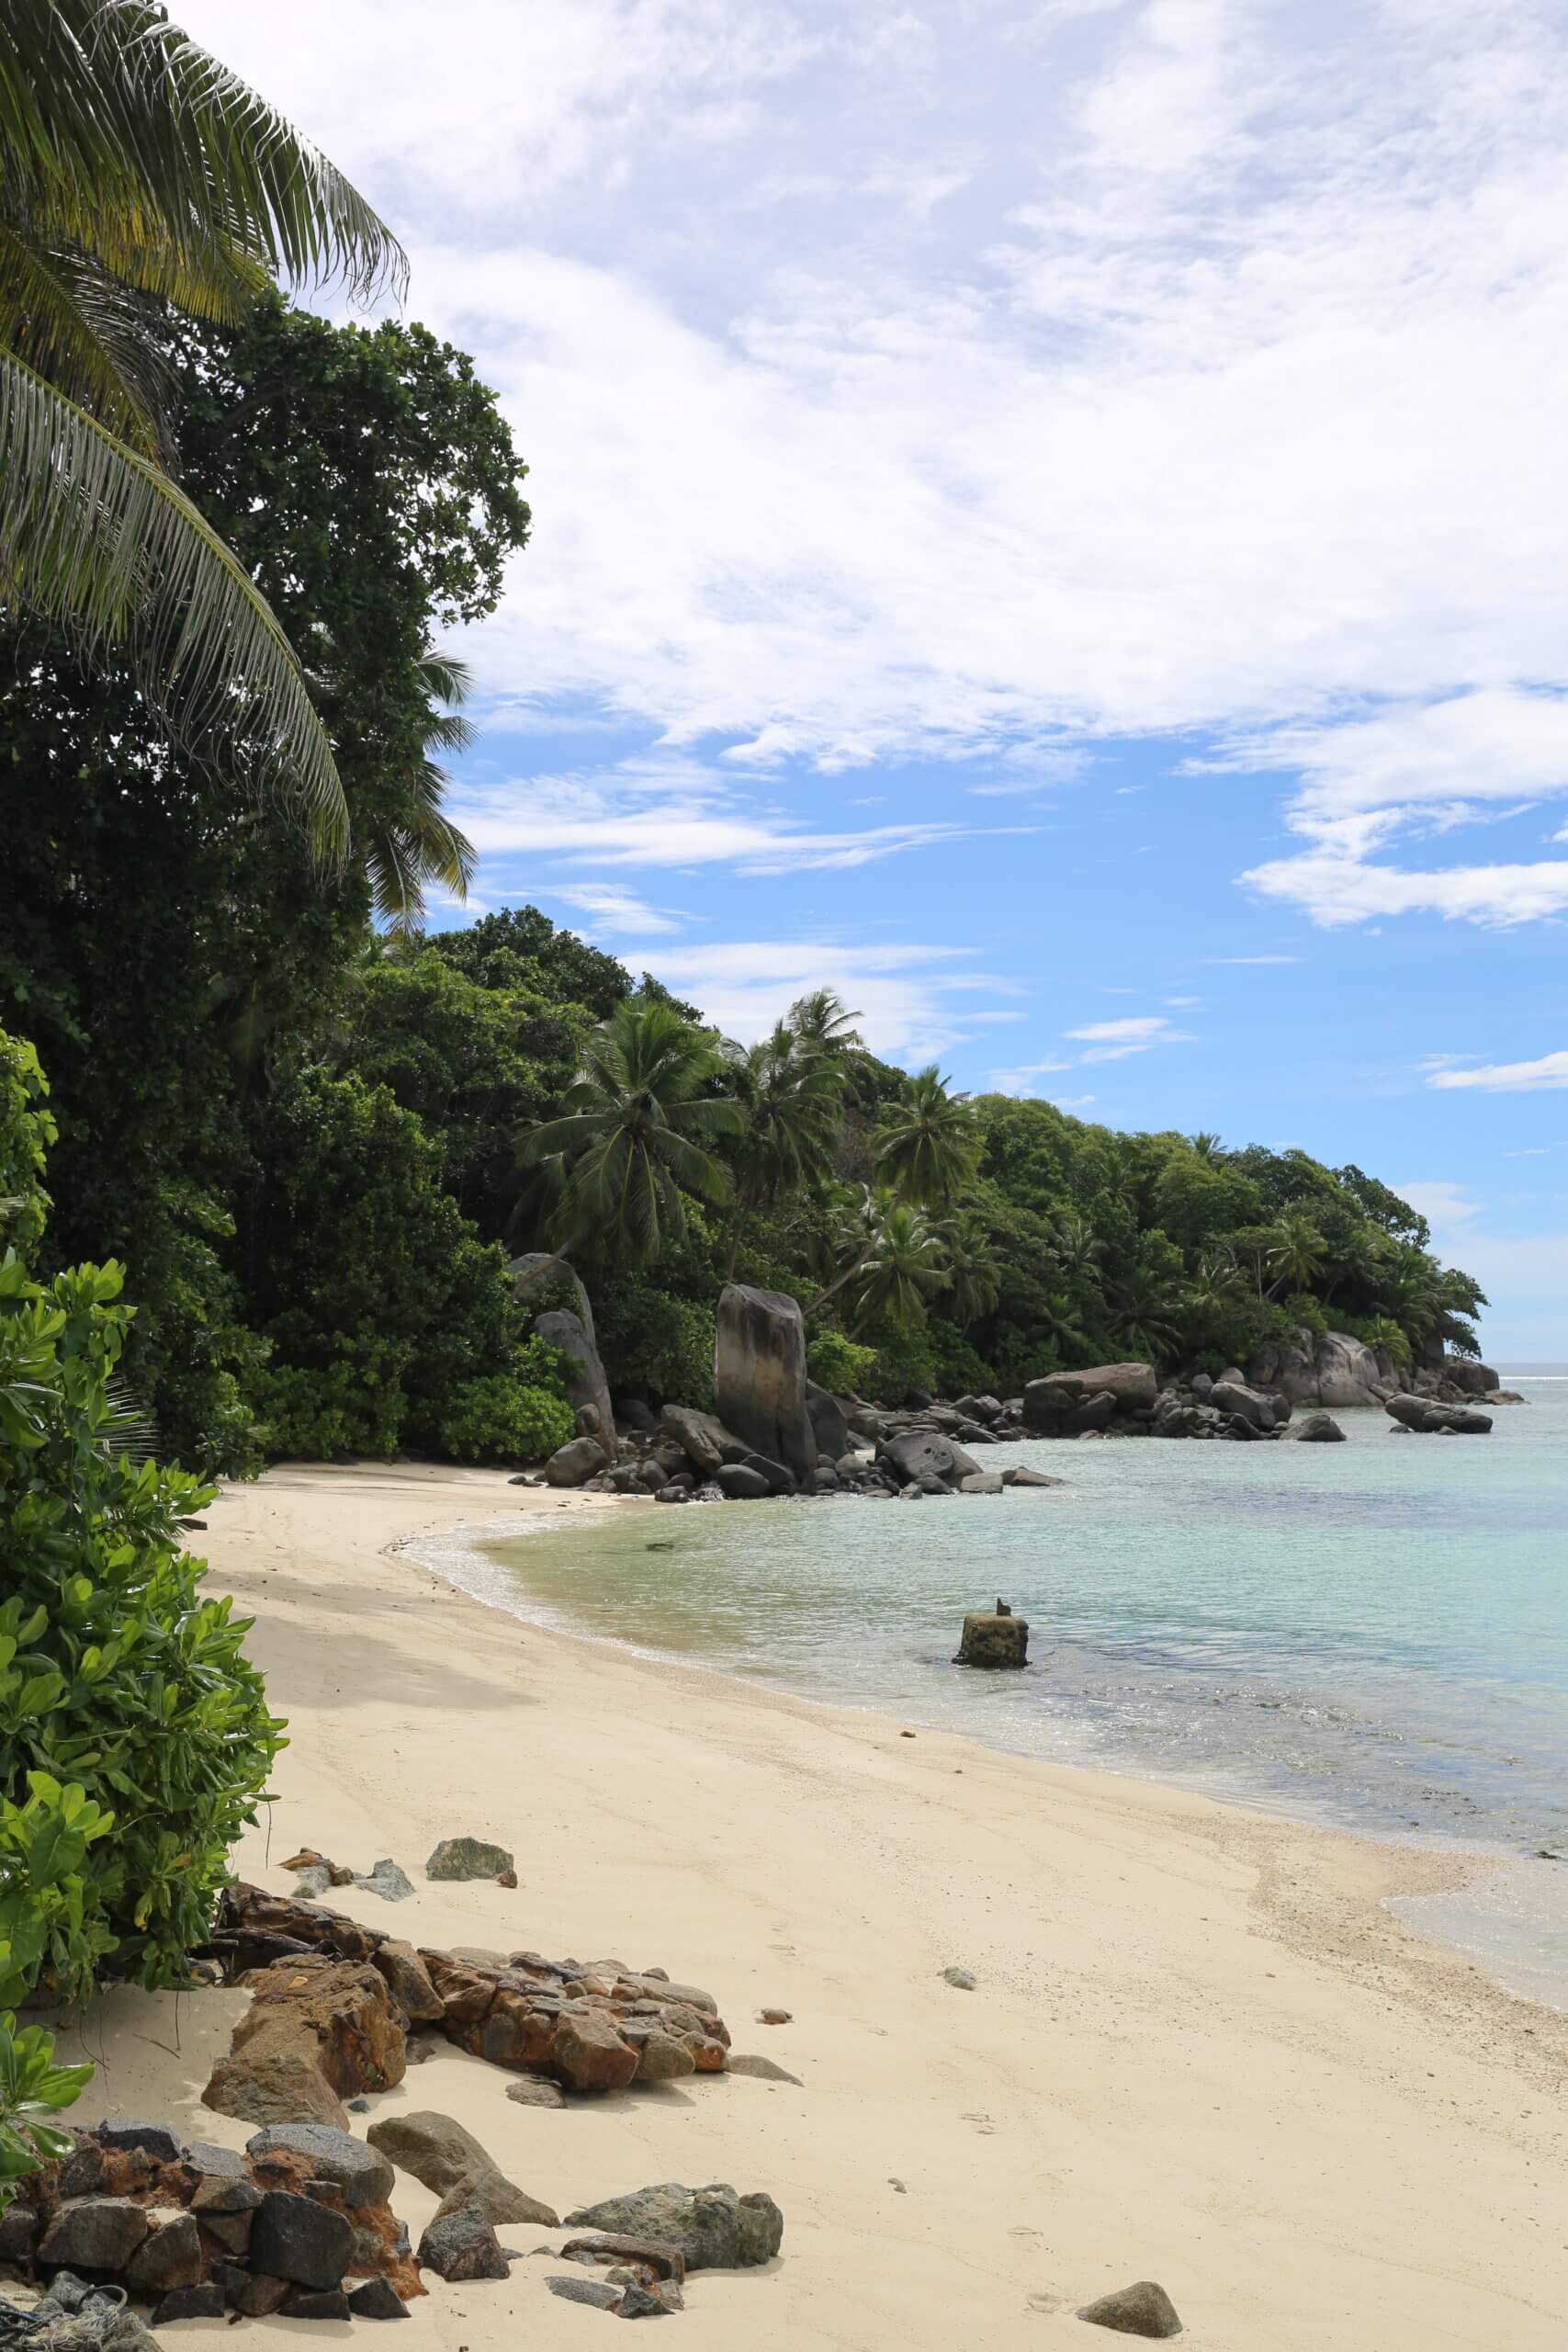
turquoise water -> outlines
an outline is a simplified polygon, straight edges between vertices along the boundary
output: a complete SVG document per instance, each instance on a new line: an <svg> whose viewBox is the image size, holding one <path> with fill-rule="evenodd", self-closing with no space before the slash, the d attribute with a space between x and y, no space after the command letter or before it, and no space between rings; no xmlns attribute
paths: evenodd
<svg viewBox="0 0 1568 2352"><path fill-rule="evenodd" d="M1381 1411L1337 1415L1350 1442L1340 1447L1201 1445L1134 1441L993 1448L987 1467L1026 1460L1068 1480L1061 1489L869 1506L852 1498L672 1510L632 1506L442 1560L460 1583L523 1613L840 1702L864 1704L1005 1747L1195 1786L1368 1830L1495 1848L1515 1858L1506 1940L1527 1943L1529 1966L1568 1981L1568 1370L1507 1376L1529 1403L1496 1408L1489 1439L1397 1437ZM1032 1622L1032 1665L1023 1675L987 1678L952 1666L961 1616L1001 1595Z"/></svg>

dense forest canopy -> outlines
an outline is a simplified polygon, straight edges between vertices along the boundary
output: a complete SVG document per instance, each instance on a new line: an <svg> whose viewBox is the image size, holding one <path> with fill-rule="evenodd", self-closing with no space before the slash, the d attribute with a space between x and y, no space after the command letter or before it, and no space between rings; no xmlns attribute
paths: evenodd
<svg viewBox="0 0 1568 2352"><path fill-rule="evenodd" d="M112 1255L128 1269L124 1367L173 1450L201 1470L254 1470L268 1453L429 1452L476 1459L537 1455L570 1432L557 1359L533 1338L505 1272L513 1252L544 1247L567 1253L589 1283L613 1388L657 1403L707 1396L716 1295L728 1278L791 1290L807 1308L818 1375L892 1400L915 1388L1011 1390L1045 1369L1127 1354L1217 1371L1289 1329L1344 1328L1395 1354L1473 1345L1474 1283L1434 1261L1421 1217L1371 1176L1202 1133L1118 1134L1034 1101L955 1095L936 1069L905 1074L865 1050L852 1009L819 992L743 1048L661 987L524 906L429 937L422 928L424 890L460 888L470 854L444 814L440 757L461 740L461 672L443 656L442 633L493 609L506 557L528 539L522 468L494 402L462 355L412 324L338 328L267 297L237 325L159 324L183 482L244 561L287 629L331 736L354 832L347 860L325 866L303 831L227 775L221 747L172 743L129 663L94 662L38 617L0 624L0 810L12 867L0 933L0 1026L33 1041L51 1088L50 1267Z"/></svg>

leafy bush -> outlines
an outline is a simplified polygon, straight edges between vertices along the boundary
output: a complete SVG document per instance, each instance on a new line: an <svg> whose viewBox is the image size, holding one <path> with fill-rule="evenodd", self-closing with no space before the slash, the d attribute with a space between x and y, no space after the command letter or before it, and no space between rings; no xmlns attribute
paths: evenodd
<svg viewBox="0 0 1568 2352"><path fill-rule="evenodd" d="M899 1325L887 1318L872 1325L870 1335L875 1344L876 1363L866 1389L872 1400L887 1405L901 1405L913 1388L934 1391L938 1384L935 1356L928 1326Z"/></svg>
<svg viewBox="0 0 1568 2352"><path fill-rule="evenodd" d="M526 1383L512 1374L476 1377L455 1389L438 1417L436 1427L441 1453L458 1458L533 1462L541 1459L572 1438L576 1425L572 1408L558 1388Z"/></svg>
<svg viewBox="0 0 1568 2352"><path fill-rule="evenodd" d="M939 1317L931 1317L927 1329L935 1367L935 1387L946 1398L964 1394L983 1394L995 1389L997 1373L951 1323Z"/></svg>
<svg viewBox="0 0 1568 2352"><path fill-rule="evenodd" d="M637 1395L655 1407L668 1400L710 1409L713 1402L714 1306L675 1295L637 1273L618 1273L595 1282L595 1324L601 1356L610 1368L614 1390Z"/></svg>
<svg viewBox="0 0 1568 2352"><path fill-rule="evenodd" d="M810 1340L807 1351L807 1374L816 1384L836 1395L859 1394L872 1377L876 1363L876 1350L852 1342L843 1333L831 1329L821 1331Z"/></svg>
<svg viewBox="0 0 1568 2352"><path fill-rule="evenodd" d="M396 1382L378 1382L356 1359L365 1351L347 1349L344 1359L321 1370L285 1364L265 1373L254 1385L262 1441L270 1459L331 1461L362 1453L384 1459L396 1452L406 1398Z"/></svg>
<svg viewBox="0 0 1568 2352"><path fill-rule="evenodd" d="M95 1838L80 1858L80 1897L50 1920L41 1978L68 1997L85 1993L101 1960L116 1973L152 1987L181 1980L190 1947L206 1939L230 1845L254 1814L283 1727L268 1714L262 1679L242 1653L247 1622L232 1620L230 1602L199 1597L204 1565L182 1551L179 1526L213 1497L186 1472L133 1461L109 1446L114 1410L108 1390L133 1310L117 1304L123 1278L117 1264L77 1267L39 1286L9 1252L0 1268L0 1544L7 1596L0 1613L0 1793L10 1826L48 1781L114 1812L113 1834Z"/></svg>
<svg viewBox="0 0 1568 2352"><path fill-rule="evenodd" d="M32 1045L0 1032L0 1230L17 1251L28 1250L44 1229L49 1204L43 1182L46 1149L56 1135L54 1120L41 1102L49 1088Z"/></svg>
<svg viewBox="0 0 1568 2352"><path fill-rule="evenodd" d="M17 2183L50 2161L65 2157L74 2144L72 2135L44 2120L73 2103L94 2073L93 2065L55 2066L51 2036L37 2025L17 2030L13 2014L0 2012L0 2213L15 2196Z"/></svg>

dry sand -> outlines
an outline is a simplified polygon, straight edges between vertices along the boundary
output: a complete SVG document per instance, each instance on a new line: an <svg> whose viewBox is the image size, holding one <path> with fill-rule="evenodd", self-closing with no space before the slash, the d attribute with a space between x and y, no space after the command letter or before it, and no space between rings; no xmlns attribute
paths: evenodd
<svg viewBox="0 0 1568 2352"><path fill-rule="evenodd" d="M764 2272L697 2276L676 2327L691 2352L831 2345L839 2352L965 2352L1121 2341L1080 2326L1075 2307L1139 2276L1166 2285L1199 2352L1563 2352L1568 2344L1568 2154L1561 2101L1568 2019L1517 2001L1380 1909L1382 1895L1441 1883L1452 1864L1119 1779L1025 1761L865 1715L822 1708L529 1627L457 1593L397 1546L403 1538L559 1500L478 1472L285 1470L223 1496L210 1512L211 1578L258 1620L250 1645L291 1728L271 1819L239 1852L241 1873L288 1890L277 1859L308 1843L361 1869L389 1854L416 1880L416 1899L393 1907L351 1888L333 1900L414 1939L653 1963L716 1993L739 2051L761 2050L802 2076L802 2086L705 2077L545 2112L506 2099L507 2075L445 2049L374 2109L435 2108L461 2118L518 2183L559 2210L668 2178L772 2191L787 2217L783 2258ZM248 2128L199 2109L199 2089L244 1994L110 1996L95 2007L81 2039L105 2067L82 2112L178 2114L189 2133L242 2144ZM592 2345L610 2321L546 2292L548 2261L526 2260L504 2285L433 2286L406 2343L473 2352ZM426 1884L422 1863L441 1835L491 1836L515 1851L520 1886ZM417 2235L435 2199L401 2176L395 2203ZM949 1963L976 1973L973 1994L942 1981ZM228 2330L189 2324L170 2336L228 2341ZM793 2013L783 2028L752 2022L763 2005ZM548 2233L513 2227L502 2241L531 2248ZM570 1510L639 1507L577 1497ZM265 2327L320 2341L304 2322Z"/></svg>

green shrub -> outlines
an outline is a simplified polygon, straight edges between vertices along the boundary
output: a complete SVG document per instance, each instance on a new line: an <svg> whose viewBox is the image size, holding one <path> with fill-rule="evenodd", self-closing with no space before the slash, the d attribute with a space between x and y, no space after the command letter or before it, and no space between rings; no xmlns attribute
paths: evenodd
<svg viewBox="0 0 1568 2352"><path fill-rule="evenodd" d="M149 1987L182 1980L189 1950L206 1939L231 1842L254 1814L283 1727L268 1714L262 1679L242 1653L248 1621L233 1620L229 1600L200 1598L204 1565L183 1551L179 1526L213 1497L188 1474L113 1452L110 1383L132 1311L118 1303L122 1276L117 1264L77 1267L39 1286L10 1252L0 1264L0 1551L7 1599L0 1609L0 1798L24 1813L40 1773L114 1814L113 1833L96 1838L80 1859L80 1902L51 1925L41 1980L69 1998L85 1994L99 1965Z"/></svg>
<svg viewBox="0 0 1568 2352"><path fill-rule="evenodd" d="M964 1394L984 1394L995 1389L998 1375L992 1365L986 1362L968 1340L943 1317L931 1317L927 1329L935 1371L935 1388L940 1395L949 1398Z"/></svg>
<svg viewBox="0 0 1568 2352"><path fill-rule="evenodd" d="M876 1363L867 1385L871 1399L887 1405L903 1404L911 1389L934 1390L937 1385L936 1363L928 1326L901 1326L886 1317L871 1327L870 1337L875 1342Z"/></svg>
<svg viewBox="0 0 1568 2352"><path fill-rule="evenodd" d="M339 1336L340 1358L323 1369L284 1363L264 1373L254 1385L263 1442L270 1459L333 1461L350 1454L385 1459L397 1452L407 1400L398 1376L407 1359L374 1343L357 1345Z"/></svg>
<svg viewBox="0 0 1568 2352"><path fill-rule="evenodd" d="M49 1088L31 1044L0 1031L0 1233L10 1246L22 1252L28 1251L43 1231L50 1202L43 1185L46 1149L57 1133L52 1116L41 1104Z"/></svg>
<svg viewBox="0 0 1568 2352"><path fill-rule="evenodd" d="M840 1331L827 1329L809 1341L807 1363L808 1376L820 1386L837 1395L858 1394L872 1378L876 1363L876 1350L855 1343Z"/></svg>
<svg viewBox="0 0 1568 2352"><path fill-rule="evenodd" d="M620 1272L595 1279L594 1304L598 1344L616 1393L635 1393L655 1407L670 1400L708 1410L713 1403L714 1306L675 1295L638 1273Z"/></svg>
<svg viewBox="0 0 1568 2352"><path fill-rule="evenodd" d="M474 1378L454 1390L435 1423L440 1453L456 1458L532 1462L540 1460L569 1441L575 1432L574 1410L558 1389L526 1382L508 1374Z"/></svg>

